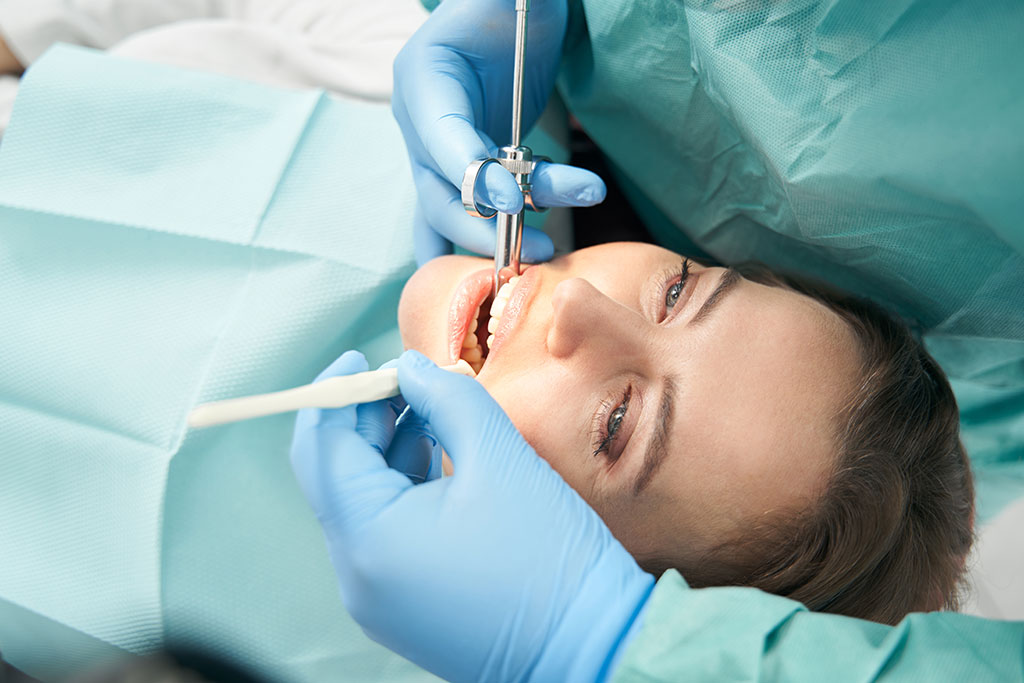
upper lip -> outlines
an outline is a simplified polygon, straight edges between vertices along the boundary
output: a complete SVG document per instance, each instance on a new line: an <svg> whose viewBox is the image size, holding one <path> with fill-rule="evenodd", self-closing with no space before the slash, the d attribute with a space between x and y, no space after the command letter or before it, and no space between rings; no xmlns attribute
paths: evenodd
<svg viewBox="0 0 1024 683"><path fill-rule="evenodd" d="M476 313L483 324L485 316L479 315L484 304L489 300L491 293L491 270L482 270L469 274L458 287L449 308L449 352L452 362L457 361L462 349L462 343L468 331L468 326ZM540 269L534 266L524 270L509 299L495 331L495 344L488 350L487 361L493 356L494 349L500 347L528 306L530 293L534 289L532 285Z"/></svg>
<svg viewBox="0 0 1024 683"><path fill-rule="evenodd" d="M495 332L495 344L489 349L487 361L491 360L495 354L495 350L501 347L529 306L532 300L531 294L535 291L534 284L540 272L540 267L534 266L524 271L514 288L502 314Z"/></svg>

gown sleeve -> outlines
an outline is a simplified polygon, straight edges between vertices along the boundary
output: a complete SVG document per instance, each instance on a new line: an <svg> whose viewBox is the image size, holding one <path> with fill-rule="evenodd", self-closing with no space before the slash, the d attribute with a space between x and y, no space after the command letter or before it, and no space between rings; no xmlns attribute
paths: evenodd
<svg viewBox="0 0 1024 683"><path fill-rule="evenodd" d="M895 626L835 615L811 612L795 601L748 588L722 588L690 589L679 573L671 570L661 577L652 596L641 631L629 645L611 680L617 683L664 681L830 681L835 683L877 681L1024 681L1024 622L988 620L951 612L914 613Z"/></svg>

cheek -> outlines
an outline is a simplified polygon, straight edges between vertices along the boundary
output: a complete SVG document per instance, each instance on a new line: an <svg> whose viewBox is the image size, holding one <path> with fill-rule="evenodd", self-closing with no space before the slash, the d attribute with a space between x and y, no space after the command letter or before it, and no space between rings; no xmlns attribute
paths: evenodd
<svg viewBox="0 0 1024 683"><path fill-rule="evenodd" d="M420 310L414 303L416 298L415 293L407 286L403 291L399 304L397 315L399 328L403 343L406 348L416 348L416 340L419 335L419 330L422 325Z"/></svg>
<svg viewBox="0 0 1024 683"><path fill-rule="evenodd" d="M493 380L483 382L489 392L501 406L528 443L574 488L582 494L590 488L586 484L588 469L585 462L585 444L580 425L584 423L578 412L579 408L564 403L554 392L534 391L524 382Z"/></svg>
<svg viewBox="0 0 1024 683"><path fill-rule="evenodd" d="M424 345L428 337L431 314L437 315L433 309L437 306L432 304L425 295L430 279L424 275L421 271L417 271L405 285L399 303L397 315L400 332L404 346L425 352Z"/></svg>
<svg viewBox="0 0 1024 683"><path fill-rule="evenodd" d="M664 523L663 516L650 507L650 499L639 501L628 491L605 480L601 463L593 456L588 421L581 405L567 404L563 397L575 395L566 388L558 392L530 391L526 377L514 382L493 378L483 384L499 403L527 441L552 467L600 516L616 538L632 553L638 556L654 556L662 541L659 525Z"/></svg>

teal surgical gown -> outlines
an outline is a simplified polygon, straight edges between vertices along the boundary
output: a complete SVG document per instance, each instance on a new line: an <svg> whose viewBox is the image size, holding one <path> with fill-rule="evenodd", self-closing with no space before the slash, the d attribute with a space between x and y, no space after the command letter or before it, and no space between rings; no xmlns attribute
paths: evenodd
<svg viewBox="0 0 1024 683"><path fill-rule="evenodd" d="M667 247L707 254L727 264L756 259L776 268L807 273L889 305L921 332L929 349L953 380L962 409L966 445L979 471L983 495L992 469L1024 481L1024 194L1020 182L1024 175L1024 40L1024 5L1014 1L905 0L877 3L854 0L691 0L573 0L558 90L575 116L612 162L618 179L651 230ZM982 496L982 517L990 515L1000 503Z"/></svg>
<svg viewBox="0 0 1024 683"><path fill-rule="evenodd" d="M794 601L748 588L730 587L691 590L677 572L669 571L657 583L641 631L628 648L613 676L613 683L642 683L688 681L777 681L789 683L904 681L999 683L1024 680L1024 623L994 621L956 613L911 614L895 627L834 615L810 612Z"/></svg>
<svg viewBox="0 0 1024 683"><path fill-rule="evenodd" d="M711 0L574 0L558 89L571 111L611 161L618 179L650 230L667 246L730 263L752 260L818 277L886 304L913 324L953 382L961 408L964 440L976 469L979 518L986 519L1024 492L1024 131L1024 4L1015 1ZM1024 678L1024 623L987 621L947 612L912 616L894 627L804 611L797 603L744 588L692 590L672 572L660 580L646 623L616 674L615 681L736 680L1019 680Z"/></svg>

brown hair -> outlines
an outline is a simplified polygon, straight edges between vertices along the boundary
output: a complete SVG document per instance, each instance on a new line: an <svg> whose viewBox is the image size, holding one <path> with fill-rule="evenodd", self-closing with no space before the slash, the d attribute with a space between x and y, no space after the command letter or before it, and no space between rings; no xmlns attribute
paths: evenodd
<svg viewBox="0 0 1024 683"><path fill-rule="evenodd" d="M752 586L801 601L811 609L895 624L909 612L956 608L967 554L973 539L973 484L968 460L959 436L959 416L955 398L945 374L906 327L874 304L803 279L777 274L755 264L738 268L746 278L759 283L787 287L825 304L847 323L862 348L862 378L837 419L837 459L819 504L797 514L780 514L749 531L746 539L725 543L714 550L692 585L734 584Z"/></svg>

